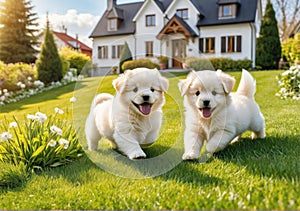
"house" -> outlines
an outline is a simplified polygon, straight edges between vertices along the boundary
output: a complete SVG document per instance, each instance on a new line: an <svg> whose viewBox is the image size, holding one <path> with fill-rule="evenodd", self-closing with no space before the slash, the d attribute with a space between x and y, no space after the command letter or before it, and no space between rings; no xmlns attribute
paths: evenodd
<svg viewBox="0 0 300 211"><path fill-rule="evenodd" d="M135 59L148 57L147 58L154 59L160 55L169 57L168 66L174 68L181 68L185 57L193 56L206 58L215 57L222 57L234 59L250 59L255 67L255 53L256 39L259 34L262 16L262 9L261 0L146 0L142 2L138 2L123 4L117 4L117 0L107 0L107 8L90 36L93 41L93 54L92 61L105 71L114 66L118 66L119 59L122 48L126 40Z"/></svg>
<svg viewBox="0 0 300 211"><path fill-rule="evenodd" d="M54 39L58 49L61 49L63 47L69 47L73 49L77 50L81 53L88 55L90 57L92 57L92 48L91 48L82 42L78 40L78 37L74 38L69 35L65 32L59 32L53 31Z"/></svg>

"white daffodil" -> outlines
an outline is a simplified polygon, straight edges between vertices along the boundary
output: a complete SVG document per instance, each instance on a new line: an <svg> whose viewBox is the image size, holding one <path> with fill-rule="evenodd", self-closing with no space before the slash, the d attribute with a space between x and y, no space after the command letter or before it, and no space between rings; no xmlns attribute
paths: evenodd
<svg viewBox="0 0 300 211"><path fill-rule="evenodd" d="M49 146L51 147L55 147L57 143L55 140L51 139L48 143Z"/></svg>
<svg viewBox="0 0 300 211"><path fill-rule="evenodd" d="M62 115L63 113L64 115L64 111L56 107L55 109L54 107L55 113Z"/></svg>
<svg viewBox="0 0 300 211"><path fill-rule="evenodd" d="M53 134L62 135L62 129L61 129L58 127L54 125L50 127L50 130Z"/></svg>
<svg viewBox="0 0 300 211"><path fill-rule="evenodd" d="M27 117L27 119L34 121L37 121L37 116L30 114L28 114Z"/></svg>
<svg viewBox="0 0 300 211"><path fill-rule="evenodd" d="M12 139L12 134L9 132L4 132L0 134L0 142L8 142L9 139Z"/></svg>
<svg viewBox="0 0 300 211"><path fill-rule="evenodd" d="M60 145L64 145L64 149L68 149L69 145L69 141L65 139L62 138L58 141Z"/></svg>
<svg viewBox="0 0 300 211"><path fill-rule="evenodd" d="M76 97L72 97L71 99L70 97L70 102L72 103L76 102L77 98L76 100Z"/></svg>
<svg viewBox="0 0 300 211"><path fill-rule="evenodd" d="M37 121L39 121L41 123L45 122L47 119L47 117L44 113L38 112L34 115L37 117Z"/></svg>
<svg viewBox="0 0 300 211"><path fill-rule="evenodd" d="M10 128L16 128L18 126L17 122L11 122L9 125Z"/></svg>

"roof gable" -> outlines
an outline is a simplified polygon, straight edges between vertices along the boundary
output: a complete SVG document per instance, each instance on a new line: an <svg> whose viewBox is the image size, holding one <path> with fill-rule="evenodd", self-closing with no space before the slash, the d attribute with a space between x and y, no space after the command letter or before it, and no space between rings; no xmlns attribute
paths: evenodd
<svg viewBox="0 0 300 211"><path fill-rule="evenodd" d="M108 26L107 28L108 20L108 19L113 17L115 15L112 15L111 11L106 10L103 15L100 19L90 36L91 38L98 37L109 36L120 35L131 34L135 33L135 24L132 20L143 4L143 2L135 2L137 3L132 3L117 5L115 6L118 16L118 17L122 17L118 25L118 30L114 31L108 31ZM122 11L122 16L120 15L120 11ZM114 11L113 14L115 13Z"/></svg>

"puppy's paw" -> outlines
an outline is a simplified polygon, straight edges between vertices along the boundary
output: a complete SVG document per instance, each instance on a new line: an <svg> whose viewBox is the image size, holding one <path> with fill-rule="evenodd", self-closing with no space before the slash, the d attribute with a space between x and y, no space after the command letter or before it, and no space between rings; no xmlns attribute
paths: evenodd
<svg viewBox="0 0 300 211"><path fill-rule="evenodd" d="M146 154L141 150L136 150L128 154L129 159L133 160L136 159L146 158Z"/></svg>
<svg viewBox="0 0 300 211"><path fill-rule="evenodd" d="M194 152L186 152L188 153L184 153L182 157L183 160L194 160L198 158L198 154L197 154Z"/></svg>

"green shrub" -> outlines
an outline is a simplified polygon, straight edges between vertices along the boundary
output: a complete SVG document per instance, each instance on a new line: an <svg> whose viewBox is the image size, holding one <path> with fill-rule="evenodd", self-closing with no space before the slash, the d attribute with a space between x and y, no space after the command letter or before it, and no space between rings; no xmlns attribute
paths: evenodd
<svg viewBox="0 0 300 211"><path fill-rule="evenodd" d="M62 73L64 77L67 73L68 72L69 72L70 67L70 63L65 57L61 56L60 57L62 65Z"/></svg>
<svg viewBox="0 0 300 211"><path fill-rule="evenodd" d="M300 63L300 34L296 34L294 38L286 39L288 40L283 41L282 46L282 55L285 60L288 61L290 66L297 65L299 60Z"/></svg>
<svg viewBox="0 0 300 211"><path fill-rule="evenodd" d="M18 63L14 64L9 64L7 65L0 61L0 79L1 81L0 86L0 90L6 89L9 91L15 91L21 89L21 87L17 85L20 82L26 85L26 87L31 87L32 83L37 76L37 71L35 67L29 64Z"/></svg>
<svg viewBox="0 0 300 211"><path fill-rule="evenodd" d="M13 122L10 123L6 120L3 125L0 125L0 150L0 162L7 162L16 165L25 165L27 172L36 169L43 169L49 167L55 167L66 164L72 160L81 156L82 152L75 130L72 125L65 120L59 117L60 116L64 117L63 111L55 107L56 114L48 117L45 114L38 112L34 115L29 114L23 124L15 118Z"/></svg>
<svg viewBox="0 0 300 211"><path fill-rule="evenodd" d="M69 63L69 68L73 68L77 69L77 74L79 75L82 70L87 63L87 62L91 61L90 57L86 55L68 47L65 47L61 49L59 53L61 57L68 61Z"/></svg>
<svg viewBox="0 0 300 211"><path fill-rule="evenodd" d="M29 175L27 173L24 165L16 165L9 163L0 162L0 170L1 168L0 175L0 187L8 188L12 188L19 187L27 181Z"/></svg>
<svg viewBox="0 0 300 211"><path fill-rule="evenodd" d="M134 58L132 58L132 54L129 47L127 42L125 42L125 43L120 56L119 68L121 73L123 73L125 69L124 70L123 65L126 61L130 61Z"/></svg>
<svg viewBox="0 0 300 211"><path fill-rule="evenodd" d="M239 71L243 69L250 69L252 64L252 61L247 59L241 60L235 60L224 58L214 58L206 59L194 57L189 57L186 59L186 63L189 68L197 71L202 70L215 70L220 69L223 71Z"/></svg>
<svg viewBox="0 0 300 211"><path fill-rule="evenodd" d="M53 34L51 30L50 31L49 21L47 21L47 25L45 30L44 33L44 40L42 44L42 48L41 49L39 58L36 60L36 64L38 72L38 79L47 85L48 85L52 82L56 82L61 80L63 76L62 73L62 65L60 57L58 53L57 47L55 43Z"/></svg>
<svg viewBox="0 0 300 211"><path fill-rule="evenodd" d="M280 90L276 93L276 96L278 96L282 98L283 99L291 98L295 100L300 100L300 65L296 66L294 66L290 67L290 69L280 74L277 78Z"/></svg>
<svg viewBox="0 0 300 211"><path fill-rule="evenodd" d="M141 67L143 67L151 69L156 69L154 68L158 69L160 68L158 64L148 59L139 59L137 60L127 61L123 64L122 69L124 70L133 69Z"/></svg>

